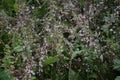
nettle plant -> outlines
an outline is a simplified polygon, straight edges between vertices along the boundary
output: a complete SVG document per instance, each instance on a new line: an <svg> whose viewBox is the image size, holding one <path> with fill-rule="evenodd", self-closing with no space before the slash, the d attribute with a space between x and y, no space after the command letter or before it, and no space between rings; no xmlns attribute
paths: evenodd
<svg viewBox="0 0 120 80"><path fill-rule="evenodd" d="M104 1L102 0L93 0L89 1L85 0L45 0L17 0L19 1L13 0L2 0L0 3L0 64L2 64L0 67L0 74L4 73L7 75L0 76L0 79L7 80L2 77L4 76L8 79L12 77L16 79L29 80L87 80L103 80L107 79L111 80L116 79L114 80L119 80L119 73L120 65L119 56L120 58L119 52L120 48L119 43L119 33L120 29L119 16L119 5L118 0L113 1L109 0Z"/></svg>

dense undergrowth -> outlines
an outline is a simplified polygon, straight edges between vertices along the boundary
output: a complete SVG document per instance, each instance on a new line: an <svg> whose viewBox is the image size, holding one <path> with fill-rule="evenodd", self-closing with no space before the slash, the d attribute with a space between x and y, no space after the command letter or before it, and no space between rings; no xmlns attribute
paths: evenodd
<svg viewBox="0 0 120 80"><path fill-rule="evenodd" d="M0 0L0 80L120 80L120 13L119 15L120 9L120 4L119 0Z"/></svg>

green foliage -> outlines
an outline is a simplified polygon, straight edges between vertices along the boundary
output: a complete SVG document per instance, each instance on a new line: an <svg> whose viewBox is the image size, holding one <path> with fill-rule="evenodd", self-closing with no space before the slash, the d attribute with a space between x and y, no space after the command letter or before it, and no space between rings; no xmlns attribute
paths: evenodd
<svg viewBox="0 0 120 80"><path fill-rule="evenodd" d="M4 9L8 15L12 16L16 15L13 13L14 9L13 6L15 2L15 0L3 0L1 1L2 7L2 9Z"/></svg>
<svg viewBox="0 0 120 80"><path fill-rule="evenodd" d="M8 74L8 72L1 69L0 70L0 80L16 80L14 79L9 75L11 74Z"/></svg>
<svg viewBox="0 0 120 80"><path fill-rule="evenodd" d="M9 46L7 45L6 45L4 50L6 55L5 56L3 59L3 64L4 62L3 66L6 68L9 68L13 63L14 65L14 58L15 57L11 56L11 50Z"/></svg>
<svg viewBox="0 0 120 80"><path fill-rule="evenodd" d="M12 50L15 52L19 52L23 51L23 47L19 45Z"/></svg>
<svg viewBox="0 0 120 80"><path fill-rule="evenodd" d="M71 23L67 21L63 21L64 24L68 27L72 27L72 24Z"/></svg>
<svg viewBox="0 0 120 80"><path fill-rule="evenodd" d="M90 78L97 79L97 74L95 73L91 73L88 77Z"/></svg>
<svg viewBox="0 0 120 80"><path fill-rule="evenodd" d="M53 57L49 57L44 60L44 64L47 65L53 64L53 63L57 62L59 58L57 57L59 56L55 56Z"/></svg>
<svg viewBox="0 0 120 80"><path fill-rule="evenodd" d="M113 68L119 71L120 69L120 60L119 59L115 59L114 62Z"/></svg>
<svg viewBox="0 0 120 80"><path fill-rule="evenodd" d="M78 74L74 71L71 69L69 69L69 78L67 79L72 80L78 80Z"/></svg>
<svg viewBox="0 0 120 80"><path fill-rule="evenodd" d="M13 6L15 11L18 12L19 10L19 6L16 2L14 5L15 6Z"/></svg>
<svg viewBox="0 0 120 80"><path fill-rule="evenodd" d="M120 18L118 9L120 4L119 0L89 0L91 1L85 0L0 0L0 68L1 66L0 73L0 80L17 80L15 79L24 80L120 80L120 53L119 55L120 49Z"/></svg>

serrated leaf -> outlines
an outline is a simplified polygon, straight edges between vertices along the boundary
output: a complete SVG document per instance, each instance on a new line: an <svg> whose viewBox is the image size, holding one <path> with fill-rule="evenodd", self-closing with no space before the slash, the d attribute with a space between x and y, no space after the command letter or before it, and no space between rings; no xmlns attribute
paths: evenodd
<svg viewBox="0 0 120 80"><path fill-rule="evenodd" d="M18 52L19 52L23 51L23 47L19 45L20 46L15 47L13 50L13 51Z"/></svg>
<svg viewBox="0 0 120 80"><path fill-rule="evenodd" d="M49 57L44 60L44 65L47 65L52 64L58 61L59 57L58 59L58 56L53 56L55 57Z"/></svg>

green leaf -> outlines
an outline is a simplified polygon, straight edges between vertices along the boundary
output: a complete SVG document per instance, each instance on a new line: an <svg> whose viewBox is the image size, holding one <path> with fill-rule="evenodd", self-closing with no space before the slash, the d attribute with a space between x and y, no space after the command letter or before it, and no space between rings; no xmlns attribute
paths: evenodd
<svg viewBox="0 0 120 80"><path fill-rule="evenodd" d="M69 80L78 80L78 74L74 71L71 69L69 69Z"/></svg>
<svg viewBox="0 0 120 80"><path fill-rule="evenodd" d="M102 26L102 28L104 31L108 30L110 25L108 24L106 24Z"/></svg>
<svg viewBox="0 0 120 80"><path fill-rule="evenodd" d="M4 71L0 69L0 80L14 80L10 75L8 71L6 70L4 70Z"/></svg>
<svg viewBox="0 0 120 80"><path fill-rule="evenodd" d="M9 37L11 36L7 34L9 33L4 32L4 34L1 39L3 39L1 40L5 43L9 42Z"/></svg>
<svg viewBox="0 0 120 80"><path fill-rule="evenodd" d="M59 57L58 59L58 56L53 56L55 57L49 57L44 60L44 65L47 65L52 64L58 61Z"/></svg>
<svg viewBox="0 0 120 80"><path fill-rule="evenodd" d="M120 80L120 76L118 76L114 79L116 80Z"/></svg>
<svg viewBox="0 0 120 80"><path fill-rule="evenodd" d="M80 4L83 8L85 5L85 0L81 0L80 3Z"/></svg>
<svg viewBox="0 0 120 80"><path fill-rule="evenodd" d="M73 25L71 23L67 21L63 21L63 22L66 26L71 27Z"/></svg>
<svg viewBox="0 0 120 80"><path fill-rule="evenodd" d="M36 77L34 76L32 76L31 80L36 80Z"/></svg>
<svg viewBox="0 0 120 80"><path fill-rule="evenodd" d="M19 7L17 3L15 3L14 5L14 9L17 13L19 11Z"/></svg>
<svg viewBox="0 0 120 80"><path fill-rule="evenodd" d="M83 53L85 50L79 50L81 51L77 51L73 52L72 57L71 55L71 59L73 59L77 56Z"/></svg>
<svg viewBox="0 0 120 80"><path fill-rule="evenodd" d="M26 49L26 52L29 53L30 53L31 49L29 45Z"/></svg>
<svg viewBox="0 0 120 80"><path fill-rule="evenodd" d="M120 70L120 60L119 59L115 59L114 62L113 69L118 70Z"/></svg>
<svg viewBox="0 0 120 80"><path fill-rule="evenodd" d="M19 52L23 51L23 47L19 45L13 49L13 51L18 52Z"/></svg>
<svg viewBox="0 0 120 80"><path fill-rule="evenodd" d="M95 78L96 79L97 78L97 74L93 73L92 72L89 76L89 78Z"/></svg>
<svg viewBox="0 0 120 80"><path fill-rule="evenodd" d="M36 0L37 3L40 4L39 0Z"/></svg>

